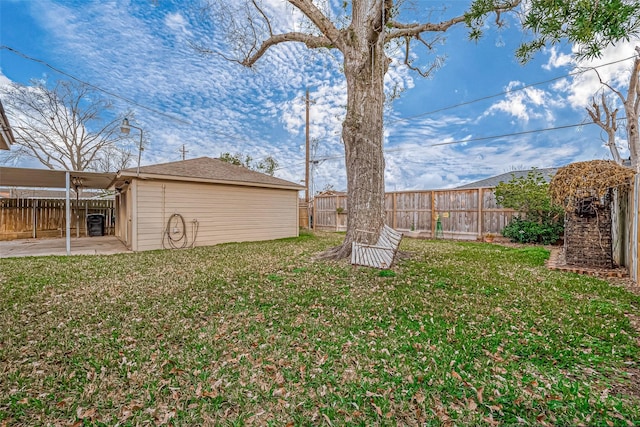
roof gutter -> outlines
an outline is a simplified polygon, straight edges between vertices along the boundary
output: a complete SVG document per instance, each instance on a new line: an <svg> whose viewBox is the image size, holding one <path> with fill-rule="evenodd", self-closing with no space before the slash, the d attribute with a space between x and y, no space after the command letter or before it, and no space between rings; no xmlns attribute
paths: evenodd
<svg viewBox="0 0 640 427"><path fill-rule="evenodd" d="M114 179L109 187L117 185L118 181L135 178L145 180L161 180L170 181L191 182L217 184L234 185L239 186L282 189L295 190L299 191L305 189L305 187L296 184L286 185L282 185L266 183L237 181L233 180L219 180L202 178L184 177L170 175L166 175L142 173L137 177L135 173L125 174L119 173L115 179Z"/></svg>

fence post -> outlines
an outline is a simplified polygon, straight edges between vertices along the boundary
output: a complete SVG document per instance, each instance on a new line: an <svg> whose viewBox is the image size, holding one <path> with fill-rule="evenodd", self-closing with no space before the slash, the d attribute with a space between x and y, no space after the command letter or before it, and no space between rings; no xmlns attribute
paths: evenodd
<svg viewBox="0 0 640 427"><path fill-rule="evenodd" d="M65 187L66 187L65 202L65 215L66 221L65 228L66 250L66 254L70 256L70 241L71 219L70 194L70 172L66 170L66 174L65 178L66 182Z"/></svg>
<svg viewBox="0 0 640 427"><path fill-rule="evenodd" d="M437 218L436 220L435 197L435 192L436 191L432 190L430 191L431 195L431 238L435 240L436 234L436 224Z"/></svg>
<svg viewBox="0 0 640 427"><path fill-rule="evenodd" d="M397 227L397 193L393 192L395 193L392 193L392 228L396 229Z"/></svg>
<svg viewBox="0 0 640 427"><path fill-rule="evenodd" d="M32 227L33 231L32 235L34 239L36 238L37 220L37 216L36 207L37 209L38 200L34 198L32 206L33 212L33 218L32 223L33 221Z"/></svg>
<svg viewBox="0 0 640 427"><path fill-rule="evenodd" d="M441 218L443 227L442 231L447 237L473 239L484 233L498 233L502 224L508 221L513 211L495 205L495 200L491 194L492 188L476 188L472 189L458 189L403 191L385 193L385 221L394 228L408 229L413 221L423 235L435 238L437 234L437 220L439 213L448 218ZM327 231L342 230L337 217L345 218L343 214L337 215L337 207L346 200L346 195L332 195L318 197L320 205L313 204L314 218L314 230L317 226ZM427 222L426 217L430 214L431 218ZM388 218L389 213L393 214L393 218ZM488 224L483 224L486 216ZM335 219L335 224L330 222ZM478 206L472 206L477 202ZM454 204L449 208L450 203Z"/></svg>
<svg viewBox="0 0 640 427"><path fill-rule="evenodd" d="M478 188L478 230L479 238L482 238L483 230L483 203L484 205L483 196L483 188Z"/></svg>
<svg viewBox="0 0 640 427"><path fill-rule="evenodd" d="M341 207L341 196L336 196L336 199L334 213L335 217L336 231L339 231L339 220L338 207Z"/></svg>

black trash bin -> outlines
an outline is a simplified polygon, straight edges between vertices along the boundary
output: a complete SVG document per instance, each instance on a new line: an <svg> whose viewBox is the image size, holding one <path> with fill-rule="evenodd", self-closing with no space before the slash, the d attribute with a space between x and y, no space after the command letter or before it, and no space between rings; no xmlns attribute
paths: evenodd
<svg viewBox="0 0 640 427"><path fill-rule="evenodd" d="M103 236L105 232L105 215L101 214L88 214L87 217L87 236Z"/></svg>

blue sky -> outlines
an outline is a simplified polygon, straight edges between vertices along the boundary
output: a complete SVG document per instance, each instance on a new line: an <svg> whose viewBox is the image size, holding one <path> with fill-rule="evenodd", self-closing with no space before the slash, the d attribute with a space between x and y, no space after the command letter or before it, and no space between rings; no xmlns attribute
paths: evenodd
<svg viewBox="0 0 640 427"><path fill-rule="evenodd" d="M225 152L244 152L257 160L270 154L281 164L276 176L298 183L304 179L304 90L308 86L312 98L310 134L317 143L312 187L317 191L329 185L341 191L346 185L340 130L346 97L339 53L312 52L300 44L285 43L272 50L251 71L217 56L201 55L191 47L191 42L227 51L219 25L201 20L194 2L165 0L111 1L0 0L0 43L77 77L149 108L145 109L114 98L114 113L134 110L137 125L143 127L150 142L142 157L142 165L181 160L180 148L185 144L188 158L204 156L216 157ZM427 80L400 64L401 50L389 50L394 61L387 77L387 86L402 89L401 96L388 104L385 115L386 184L388 191L452 187L514 169L554 167L577 161L611 158L597 126L589 125L475 141L479 138L517 133L588 122L585 106L600 87L594 71L567 77L578 66L596 66L633 56L633 44L622 44L607 50L601 59L578 64L570 56L573 46L563 45L541 52L527 65L519 65L513 53L525 38L513 16L505 29L488 28L480 43L468 42L465 28L453 28L435 48L436 54L446 56L445 65ZM0 53L0 85L11 81L28 84L31 79L46 79L51 83L66 78L45 65L3 49ZM469 2L416 1L400 18L411 22L421 17L435 22L462 12ZM267 9L276 13L275 29L301 29L301 18L282 0L263 0ZM624 87L632 59L599 68L602 77L618 87ZM414 51L416 63L426 66L433 56L420 47ZM325 6L337 15L341 1L327 0ZM22 159L15 166L39 167L32 160ZM518 89L561 76L552 82Z"/></svg>

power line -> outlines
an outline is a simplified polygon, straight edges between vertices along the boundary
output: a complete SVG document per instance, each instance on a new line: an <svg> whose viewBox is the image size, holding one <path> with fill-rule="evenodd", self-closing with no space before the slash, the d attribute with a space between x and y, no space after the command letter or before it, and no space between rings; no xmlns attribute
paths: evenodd
<svg viewBox="0 0 640 427"><path fill-rule="evenodd" d="M622 62L635 58L635 55L629 57L596 66L587 68L549 79L544 81L533 83L514 89L507 90L496 94L489 95L472 100L444 107L415 115L389 120L389 124L402 121L406 121L455 108L516 92L532 87L550 83L564 78L582 74L588 71ZM18 50L5 45L0 45L0 50L4 49L9 51L28 60L39 63L58 73L68 77L101 92L146 110L184 124L191 125L189 122L140 103L83 80L54 66L43 60L28 55Z"/></svg>
<svg viewBox="0 0 640 427"><path fill-rule="evenodd" d="M566 125L560 126L541 129L517 132L506 134L483 137L472 138L463 140L451 141L432 144L427 145L428 147L432 147L472 142L516 136L544 132L548 131L565 129L583 126L592 124L596 124L593 122L583 122L585 123ZM391 149L385 151L388 152L403 151L403 148L399 148L395 149Z"/></svg>
<svg viewBox="0 0 640 427"><path fill-rule="evenodd" d="M58 73L68 77L101 92L139 107L153 113L170 119L180 123L192 126L192 123L173 116L158 110L117 94L93 84L78 78L40 59L32 57L6 45L0 45L0 50L4 49L9 51L28 60L39 63ZM224 137L228 139L244 142L251 142L251 140L245 137L240 137L227 133L221 132L210 126L203 126L199 123L198 128L204 130L208 130L213 134Z"/></svg>
<svg viewBox="0 0 640 427"><path fill-rule="evenodd" d="M592 121L575 124L563 125L559 126L504 134L481 137L450 141L425 145L421 147L400 147L384 150L384 153L392 153L411 150L424 147L433 147L483 141L494 139L513 137L550 131L573 128L595 124L595 122ZM312 163L319 162L344 159L344 155L337 155L333 156L327 156L319 157L310 160ZM298 164L277 168L279 169L287 170L296 166L300 167L304 166L304 162ZM621 121L626 119L626 117L616 118Z"/></svg>
<svg viewBox="0 0 640 427"><path fill-rule="evenodd" d="M133 100L117 94L76 77L58 68L57 68L43 60L29 56L20 51L5 45L0 45L0 50L4 49L9 51L28 60L39 63L58 73L68 77L78 82L110 96L121 100L153 113L187 125L191 125L191 123L187 121L153 108L148 107Z"/></svg>
<svg viewBox="0 0 640 427"><path fill-rule="evenodd" d="M93 84L78 78L40 59L32 57L6 45L0 45L0 50L4 49L9 51L28 60L39 63L58 73L68 77L101 92L146 110L153 113L187 125L192 125L192 123L163 112L112 92ZM204 127L200 125L198 128L211 131L211 133L230 139L243 142L251 142L247 138L243 138L216 130L211 127Z"/></svg>
<svg viewBox="0 0 640 427"><path fill-rule="evenodd" d="M431 147L458 144L504 138L544 132L578 127L596 124L592 121L590 122L585 122L577 124L572 124L546 128L496 135L459 140L430 144L422 146L423 147ZM419 147L397 147L384 150L385 153L402 152L400 151L414 150ZM342 154L341 156L329 156L312 159L316 161L335 160L345 158ZM616 119L625 121L626 117Z"/></svg>
<svg viewBox="0 0 640 427"><path fill-rule="evenodd" d="M567 74L542 81L525 85L521 87L504 91L499 93L482 97L472 100L448 106L422 113L411 116L390 120L385 123L389 124L406 121L467 105L516 92L532 87L546 84L569 77L579 75L592 70L634 59L637 55L632 56L591 67L580 69ZM442 143L429 145L430 146L446 145L499 138L503 137L514 136L551 130L556 130L592 124L595 122L588 122L580 124L569 125L551 128L501 135ZM330 156L316 159L313 161L334 160L341 159L345 156ZM400 149L391 149L384 152L388 152L403 151ZM318 140L326 140L331 139L328 137L323 137Z"/></svg>
<svg viewBox="0 0 640 427"><path fill-rule="evenodd" d="M58 73L68 77L101 92L153 113L190 126L190 122L183 120L120 95L78 78L40 59L29 56L18 50L5 45L0 45L0 50L4 49L9 51L28 60L39 63ZM519 88L509 90L496 94L486 96L472 100L407 117L395 119L387 123L393 123L401 121L406 121L443 111L447 110L516 92L535 86L545 84L568 77L581 74L591 70L626 61L635 58L635 55L633 56L577 71L543 81L529 84ZM431 147L488 140L536 133L554 130L564 129L586 125L594 124L594 122L585 122L585 123L561 126L506 134L452 141L427 145L426 147ZM310 160L316 162L331 160L343 159L344 155L338 156L328 156ZM415 147L407 148L399 147L394 149L385 150L386 153L403 151L416 148ZM231 135L218 132L213 132L219 135L238 140L245 140ZM277 169L290 169L282 167ZM620 118L617 120L624 120L624 118Z"/></svg>
<svg viewBox="0 0 640 427"><path fill-rule="evenodd" d="M458 140L444 142L425 145L423 147L433 147L458 144L504 138L512 137L558 130L568 129L595 124L593 121L588 121L581 123L564 125L539 129L496 135L481 137ZM328 156L318 157L309 161L315 163L326 161L344 159L344 153L343 155ZM422 147L398 147L384 150L384 153L391 153L411 150ZM304 166L304 162L301 163L278 168L277 170L287 170L292 168L296 165L300 167ZM626 120L626 117L621 117L616 119L620 121Z"/></svg>
<svg viewBox="0 0 640 427"><path fill-rule="evenodd" d="M588 71L607 66L626 61L636 57L634 54L633 56L603 64L594 67L590 67L569 73L565 75L555 77L544 81L528 84L518 88L508 90L495 94L486 96L472 100L448 106L406 117L394 119L387 122L389 124L403 121L407 121L444 111L490 99L524 90L528 88L541 85L546 84L569 77L582 74Z"/></svg>

